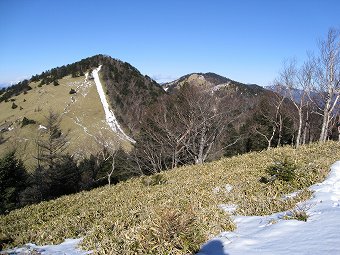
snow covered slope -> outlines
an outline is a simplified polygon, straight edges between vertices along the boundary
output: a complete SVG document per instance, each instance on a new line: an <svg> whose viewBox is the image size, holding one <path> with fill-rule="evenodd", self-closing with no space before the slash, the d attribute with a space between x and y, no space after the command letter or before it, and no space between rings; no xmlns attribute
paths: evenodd
<svg viewBox="0 0 340 255"><path fill-rule="evenodd" d="M237 230L233 232L226 232L205 244L197 255L220 255L227 254L231 255L252 254L266 255L273 254L277 255L282 254L340 254L340 161L336 161L331 168L331 171L327 179L322 183L314 185L311 188L314 192L313 198L306 202L298 206L298 210L306 210L308 217L307 222L295 220L285 220L286 216L289 216L290 212L277 213L269 216L235 216L235 222L237 225Z"/></svg>
<svg viewBox="0 0 340 255"><path fill-rule="evenodd" d="M99 76L98 74L101 68L101 64L99 67L95 69L92 73L100 99L105 113L106 121L112 130L117 133L120 137L129 141L132 143L136 143L135 142L132 138L125 134L121 127L120 126L112 110L110 110L109 105L106 98L103 87L100 81Z"/></svg>

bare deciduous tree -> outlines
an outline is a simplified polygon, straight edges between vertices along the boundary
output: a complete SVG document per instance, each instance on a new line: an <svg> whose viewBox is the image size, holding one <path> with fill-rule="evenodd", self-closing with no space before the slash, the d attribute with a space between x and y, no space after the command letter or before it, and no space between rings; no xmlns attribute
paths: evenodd
<svg viewBox="0 0 340 255"><path fill-rule="evenodd" d="M279 87L283 87L284 94L293 104L297 112L298 118L298 123L296 141L296 148L302 143L304 112L308 103L308 95L307 97L308 89L313 85L314 65L310 58L299 68L296 65L296 61L292 60L288 62L285 62L282 70L279 75L278 84Z"/></svg>
<svg viewBox="0 0 340 255"><path fill-rule="evenodd" d="M222 143L223 137L229 135L224 133L228 125L241 115L241 111L237 116L234 111L241 110L231 97L225 98L217 96L209 89L205 90L188 84L185 84L179 91L172 95L166 97L160 102L153 107L144 123L139 141L136 145L138 164L141 168L146 168L148 172L157 172L164 169L171 168L188 163L201 164L205 162L209 157L218 151L223 149Z"/></svg>
<svg viewBox="0 0 340 255"><path fill-rule="evenodd" d="M111 168L106 172L106 176L109 186L111 185L111 179L113 174L115 170L115 160L117 153L121 146L121 141L117 136L117 135L110 130L103 130L98 133L98 134L94 136L96 144L95 146L96 148L90 153L94 153L96 155L97 161L100 160L104 162L110 160L111 160ZM96 163L99 164L99 162Z"/></svg>
<svg viewBox="0 0 340 255"><path fill-rule="evenodd" d="M315 86L312 87L312 92L316 92L318 94L317 98L314 98L314 101L318 107L323 120L322 125L319 141L324 142L327 140L329 127L331 121L335 116L334 112L337 106L339 100L340 94L340 34L339 30L331 29L328 32L327 38L325 40L321 40L319 44L320 55L316 60L316 81Z"/></svg>
<svg viewBox="0 0 340 255"><path fill-rule="evenodd" d="M276 89L276 93L273 93L273 97L272 97L270 102L262 102L262 105L260 105L259 112L260 117L268 124L263 131L263 127L255 126L254 128L255 132L263 137L267 142L267 149L272 148L272 142L277 132L278 134L278 138L277 147L281 144L282 133L283 127L283 121L282 108L285 98L285 97L280 95L283 94L278 90L282 89L279 85Z"/></svg>

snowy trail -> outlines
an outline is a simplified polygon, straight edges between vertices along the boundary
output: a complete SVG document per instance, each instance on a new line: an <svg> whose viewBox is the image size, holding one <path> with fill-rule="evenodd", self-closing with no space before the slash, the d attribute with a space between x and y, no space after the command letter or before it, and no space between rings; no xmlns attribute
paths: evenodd
<svg viewBox="0 0 340 255"><path fill-rule="evenodd" d="M63 243L56 245L51 245L39 246L30 243L25 245L24 247L11 249L6 251L0 252L0 254L17 255L32 254L53 255L83 255L92 254L92 251L83 251L79 249L77 249L77 247L82 240L81 238L79 239L66 239Z"/></svg>
<svg viewBox="0 0 340 255"><path fill-rule="evenodd" d="M306 208L308 216L307 222L292 220L285 220L281 218L288 212L277 213L269 216L236 216L234 220L237 225L237 230L233 232L226 232L211 240L203 246L197 255L221 255L226 254L230 255L253 254L265 255L274 254L340 254L340 160L332 165L330 174L324 182L313 185L310 189L314 191L313 198L299 205Z"/></svg>
<svg viewBox="0 0 340 255"><path fill-rule="evenodd" d="M92 73L100 99L105 113L106 121L112 130L117 133L120 137L132 143L135 143L135 140L130 137L124 133L124 132L120 126L112 110L110 110L108 102L107 102L103 87L100 81L99 76L98 74L100 70L102 65L99 66L99 67L95 69Z"/></svg>

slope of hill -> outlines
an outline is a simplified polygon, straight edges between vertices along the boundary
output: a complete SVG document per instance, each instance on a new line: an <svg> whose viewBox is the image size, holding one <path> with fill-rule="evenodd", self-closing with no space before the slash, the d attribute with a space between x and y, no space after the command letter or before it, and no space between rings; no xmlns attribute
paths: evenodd
<svg viewBox="0 0 340 255"><path fill-rule="evenodd" d="M29 206L0 217L0 233L1 239L13 240L11 246L24 244L30 242L41 244L59 243L66 238L75 238L84 237L82 248L86 250L92 250L100 254L186 254L196 252L204 242L223 231L235 230L235 226L229 213L221 209L236 205L236 215L267 215L282 211L293 210L297 202L308 199L311 194L306 188L315 183L322 181L327 174L331 164L340 158L340 144L335 141L324 144L314 144L296 149L286 147L251 153L198 166L187 166L153 176L137 178L109 187L104 187L91 191L63 197L56 200ZM275 162L284 160L286 157L296 165L295 178L291 182L277 180L267 184L259 181L266 173L266 168ZM300 190L296 196L283 196Z"/></svg>
<svg viewBox="0 0 340 255"><path fill-rule="evenodd" d="M118 121L125 129L129 133L136 134L139 130L139 125L147 107L154 102L161 95L165 94L165 93L161 86L149 77L147 76L143 76L136 68L125 62L119 61L105 56L101 62L102 66L100 77L106 87L106 91L110 104L113 108Z"/></svg>
<svg viewBox="0 0 340 255"><path fill-rule="evenodd" d="M156 99L158 95L163 94L163 90L158 84L148 77L141 75L139 71L127 63L102 55L97 55L72 64L52 69L35 76L16 85L1 91L0 100L0 126L1 132L0 153L14 147L23 153L28 150L32 155L25 155L24 159L30 157L29 164L32 165L35 151L34 142L39 133L38 129L45 125L45 117L51 109L63 117L61 125L63 131L71 130L69 135L70 141L69 152L73 154L82 154L85 149L83 144L92 146L94 138L104 129L110 129L105 120L105 113L95 83L91 72L101 65L101 69L97 80L103 84L102 97L107 100L116 120L119 133L124 134L131 134L138 131L138 124L143 115L145 107ZM123 136L126 140L134 141L131 139L127 139L127 135ZM23 124L24 117L26 122Z"/></svg>
<svg viewBox="0 0 340 255"><path fill-rule="evenodd" d="M24 159L28 159L31 166L32 160L35 151L35 146L34 142L46 122L45 118L51 110L62 115L61 127L63 131L70 130L69 136L71 141L69 148L70 152L79 153L78 148L82 148L86 140L91 140L93 135L97 134L102 128L107 128L104 115L103 109L93 80L85 80L85 77L78 77L74 78L67 76L59 80L59 86L47 85L40 87L38 82L29 83L32 88L28 93L22 93L16 96L11 97L9 101L0 103L0 123L7 123L11 126L3 134L3 139L6 141L0 145L1 150L5 151L12 146L19 149L20 153L29 153L29 155L25 155ZM23 118L36 122L28 125L23 125ZM71 89L77 93L70 94ZM14 103L18 108L13 108Z"/></svg>

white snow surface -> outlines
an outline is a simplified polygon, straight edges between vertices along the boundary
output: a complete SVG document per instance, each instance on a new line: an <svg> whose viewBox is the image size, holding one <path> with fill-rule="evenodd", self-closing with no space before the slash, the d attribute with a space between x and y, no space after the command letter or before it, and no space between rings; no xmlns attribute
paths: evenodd
<svg viewBox="0 0 340 255"><path fill-rule="evenodd" d="M47 130L47 127L43 126L44 125L39 125L38 129L41 130L41 129L46 130Z"/></svg>
<svg viewBox="0 0 340 255"><path fill-rule="evenodd" d="M79 249L77 249L78 244L82 241L81 237L80 239L66 239L63 243L56 245L52 245L38 246L34 244L30 243L20 248L16 248L0 252L0 254L21 255L28 254L32 254L53 255L83 255L90 254L93 252L91 251L83 251Z"/></svg>
<svg viewBox="0 0 340 255"><path fill-rule="evenodd" d="M107 102L103 87L100 81L99 76L98 74L100 70L102 65L101 64L98 68L94 69L92 73L101 102L105 113L106 121L112 130L117 133L120 137L129 141L132 143L135 143L135 140L130 137L124 133L124 132L120 126L112 110L110 110L108 102Z"/></svg>
<svg viewBox="0 0 340 255"><path fill-rule="evenodd" d="M298 208L304 208L309 216L307 222L295 220L287 220L283 219L284 215L289 215L289 212L282 212L267 216L235 216L234 221L237 225L236 231L232 232L225 232L203 245L200 251L197 255L236 255L251 254L266 255L273 254L277 255L284 254L340 254L340 160L332 165L330 173L325 181L314 185L310 188L314 193L311 199L298 205Z"/></svg>

